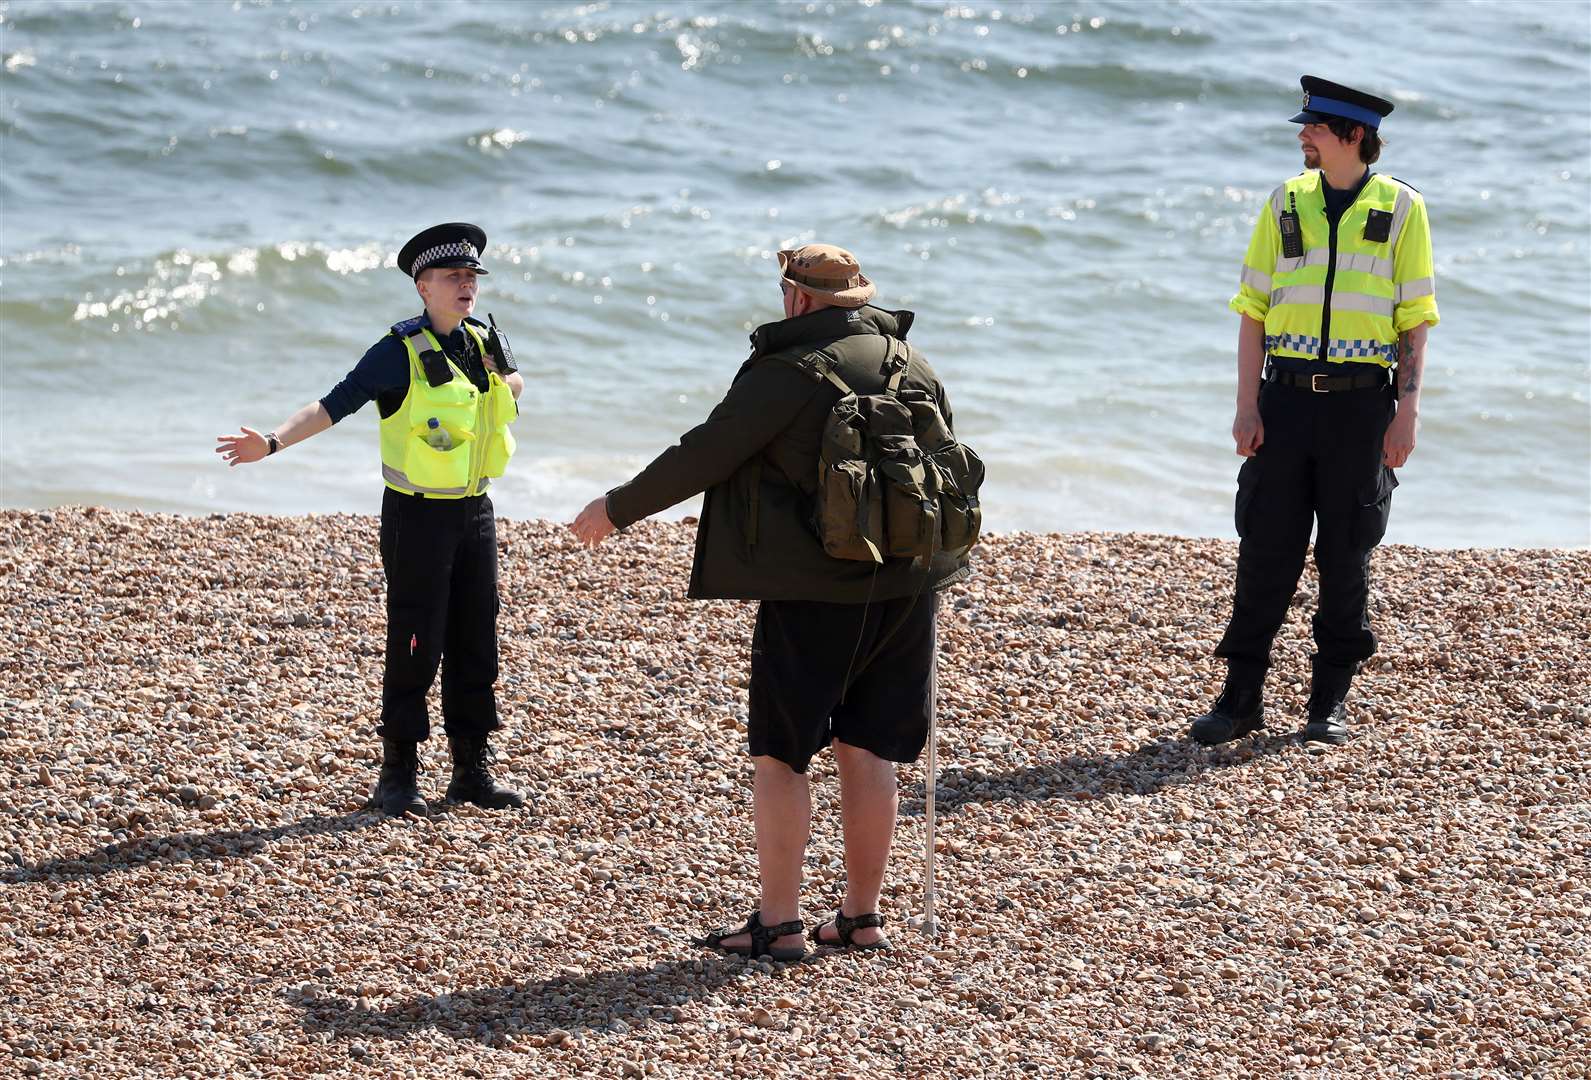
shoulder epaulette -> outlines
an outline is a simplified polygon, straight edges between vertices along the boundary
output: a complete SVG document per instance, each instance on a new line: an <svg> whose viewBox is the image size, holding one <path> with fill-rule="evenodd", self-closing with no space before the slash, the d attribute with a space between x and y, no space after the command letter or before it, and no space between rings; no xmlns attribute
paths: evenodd
<svg viewBox="0 0 1591 1080"><path fill-rule="evenodd" d="M1404 181L1400 178L1388 176L1388 178L1408 188L1418 194L1421 193L1419 189L1406 181Z"/></svg>
<svg viewBox="0 0 1591 1080"><path fill-rule="evenodd" d="M424 315L418 315L392 325L390 329L392 333L400 337L406 337L412 334L421 327L424 320Z"/></svg>

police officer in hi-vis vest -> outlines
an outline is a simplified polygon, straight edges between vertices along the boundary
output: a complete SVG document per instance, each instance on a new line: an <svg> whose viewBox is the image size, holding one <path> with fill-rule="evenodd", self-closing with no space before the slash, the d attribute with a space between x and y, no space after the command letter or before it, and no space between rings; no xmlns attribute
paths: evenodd
<svg viewBox="0 0 1591 1080"><path fill-rule="evenodd" d="M501 476L516 444L507 426L515 419L523 383L501 334L473 318L486 234L471 223L449 223L427 229L410 240L398 254L398 268L413 279L425 312L393 326L327 396L300 409L272 432L263 435L251 429L219 438L217 450L230 465L253 462L314 436L374 399L380 414L380 447L384 490L379 547L388 583L386 652L380 726L384 759L371 804L393 815L428 812L417 786L418 744L430 734L426 696L441 664L443 720L454 763L446 798L494 808L523 806L523 795L494 782L489 771L488 734L499 727L494 691L498 668L496 625L498 602L495 518L486 490L492 477Z"/></svg>
<svg viewBox="0 0 1591 1080"><path fill-rule="evenodd" d="M1386 100L1314 77L1303 77L1303 108L1295 117L1306 170L1272 192L1254 228L1231 308L1240 314L1237 405L1233 433L1237 453L1246 459L1239 473L1235 519L1240 542L1233 616L1215 652L1229 664L1224 690L1209 712L1192 723L1191 737L1206 746L1221 743L1264 727L1261 690L1272 645L1300 577L1313 526L1320 598L1312 620L1315 649L1304 739L1340 745L1350 736L1344 702L1357 666L1377 651L1367 607L1369 558L1386 530L1395 475L1414 450L1428 327L1438 322L1429 227L1423 198L1414 187L1370 170L1381 152L1379 125L1394 107Z"/></svg>

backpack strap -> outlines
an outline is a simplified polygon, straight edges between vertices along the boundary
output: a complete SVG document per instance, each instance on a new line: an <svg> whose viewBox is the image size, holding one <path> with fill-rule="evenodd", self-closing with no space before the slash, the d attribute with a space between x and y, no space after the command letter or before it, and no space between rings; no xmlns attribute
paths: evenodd
<svg viewBox="0 0 1591 1080"><path fill-rule="evenodd" d="M910 350L903 342L894 337L888 337L886 358L882 370L889 373L886 385L887 390L892 396L897 395L899 387L909 366Z"/></svg>
<svg viewBox="0 0 1591 1080"><path fill-rule="evenodd" d="M814 378L827 380L844 394L850 394L854 392L836 372L833 359L820 350L795 358L788 358L788 362ZM909 366L911 350L904 342L894 337L886 337L887 348L886 355L881 371L887 373L886 389L892 396L897 394Z"/></svg>
<svg viewBox="0 0 1591 1080"><path fill-rule="evenodd" d="M787 362L816 380L826 380L839 389L842 394L852 394L852 390L836 372L833 359L821 351L815 351L799 357L786 357Z"/></svg>

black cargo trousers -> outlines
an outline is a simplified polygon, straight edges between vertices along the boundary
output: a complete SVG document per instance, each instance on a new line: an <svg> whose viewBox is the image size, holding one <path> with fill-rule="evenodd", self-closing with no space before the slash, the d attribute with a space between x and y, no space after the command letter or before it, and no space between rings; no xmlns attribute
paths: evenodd
<svg viewBox="0 0 1591 1080"><path fill-rule="evenodd" d="M387 582L387 639L379 734L386 738L421 741L430 734L426 697L441 664L442 674L441 700L445 732L450 736L483 736L499 727L494 690L498 669L496 622L499 609L495 515L487 495L435 500L386 489L383 498L380 546Z"/></svg>
<svg viewBox="0 0 1591 1080"><path fill-rule="evenodd" d="M1233 615L1215 654L1228 660L1230 674L1258 682L1268 666L1272 643L1285 617L1303 567L1313 525L1318 521L1314 554L1319 576L1319 601L1312 623L1316 663L1350 669L1377 651L1367 606L1370 554L1385 534L1396 476L1383 462L1383 437L1396 409L1393 385L1325 392L1268 381L1262 384L1259 406L1264 429L1264 444L1240 467L1235 517L1240 542Z"/></svg>

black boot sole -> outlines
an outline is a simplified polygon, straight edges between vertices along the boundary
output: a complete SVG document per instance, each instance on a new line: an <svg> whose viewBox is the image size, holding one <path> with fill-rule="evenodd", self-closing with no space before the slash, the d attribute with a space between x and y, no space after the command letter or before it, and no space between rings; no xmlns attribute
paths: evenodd
<svg viewBox="0 0 1591 1080"><path fill-rule="evenodd" d="M1196 724L1190 727L1189 735L1192 740L1203 746L1209 747L1225 744L1264 729L1264 720L1261 718L1256 720L1241 722L1234 724L1229 734L1215 735L1201 734Z"/></svg>
<svg viewBox="0 0 1591 1080"><path fill-rule="evenodd" d="M1343 745L1350 741L1351 735L1348 730L1341 728L1332 728L1325 725L1307 724L1301 732L1301 737L1304 742L1312 742L1333 745Z"/></svg>
<svg viewBox="0 0 1591 1080"><path fill-rule="evenodd" d="M490 810L513 809L521 808L526 804L523 796L507 796L495 798L488 798L472 794L457 793L450 789L446 794L445 799L447 803L456 805L466 803Z"/></svg>
<svg viewBox="0 0 1591 1080"><path fill-rule="evenodd" d="M394 801L390 804L384 798L372 795L364 804L364 809L368 811L380 811L388 816L399 817L408 814L423 817L429 816L430 806L417 794L412 800Z"/></svg>

